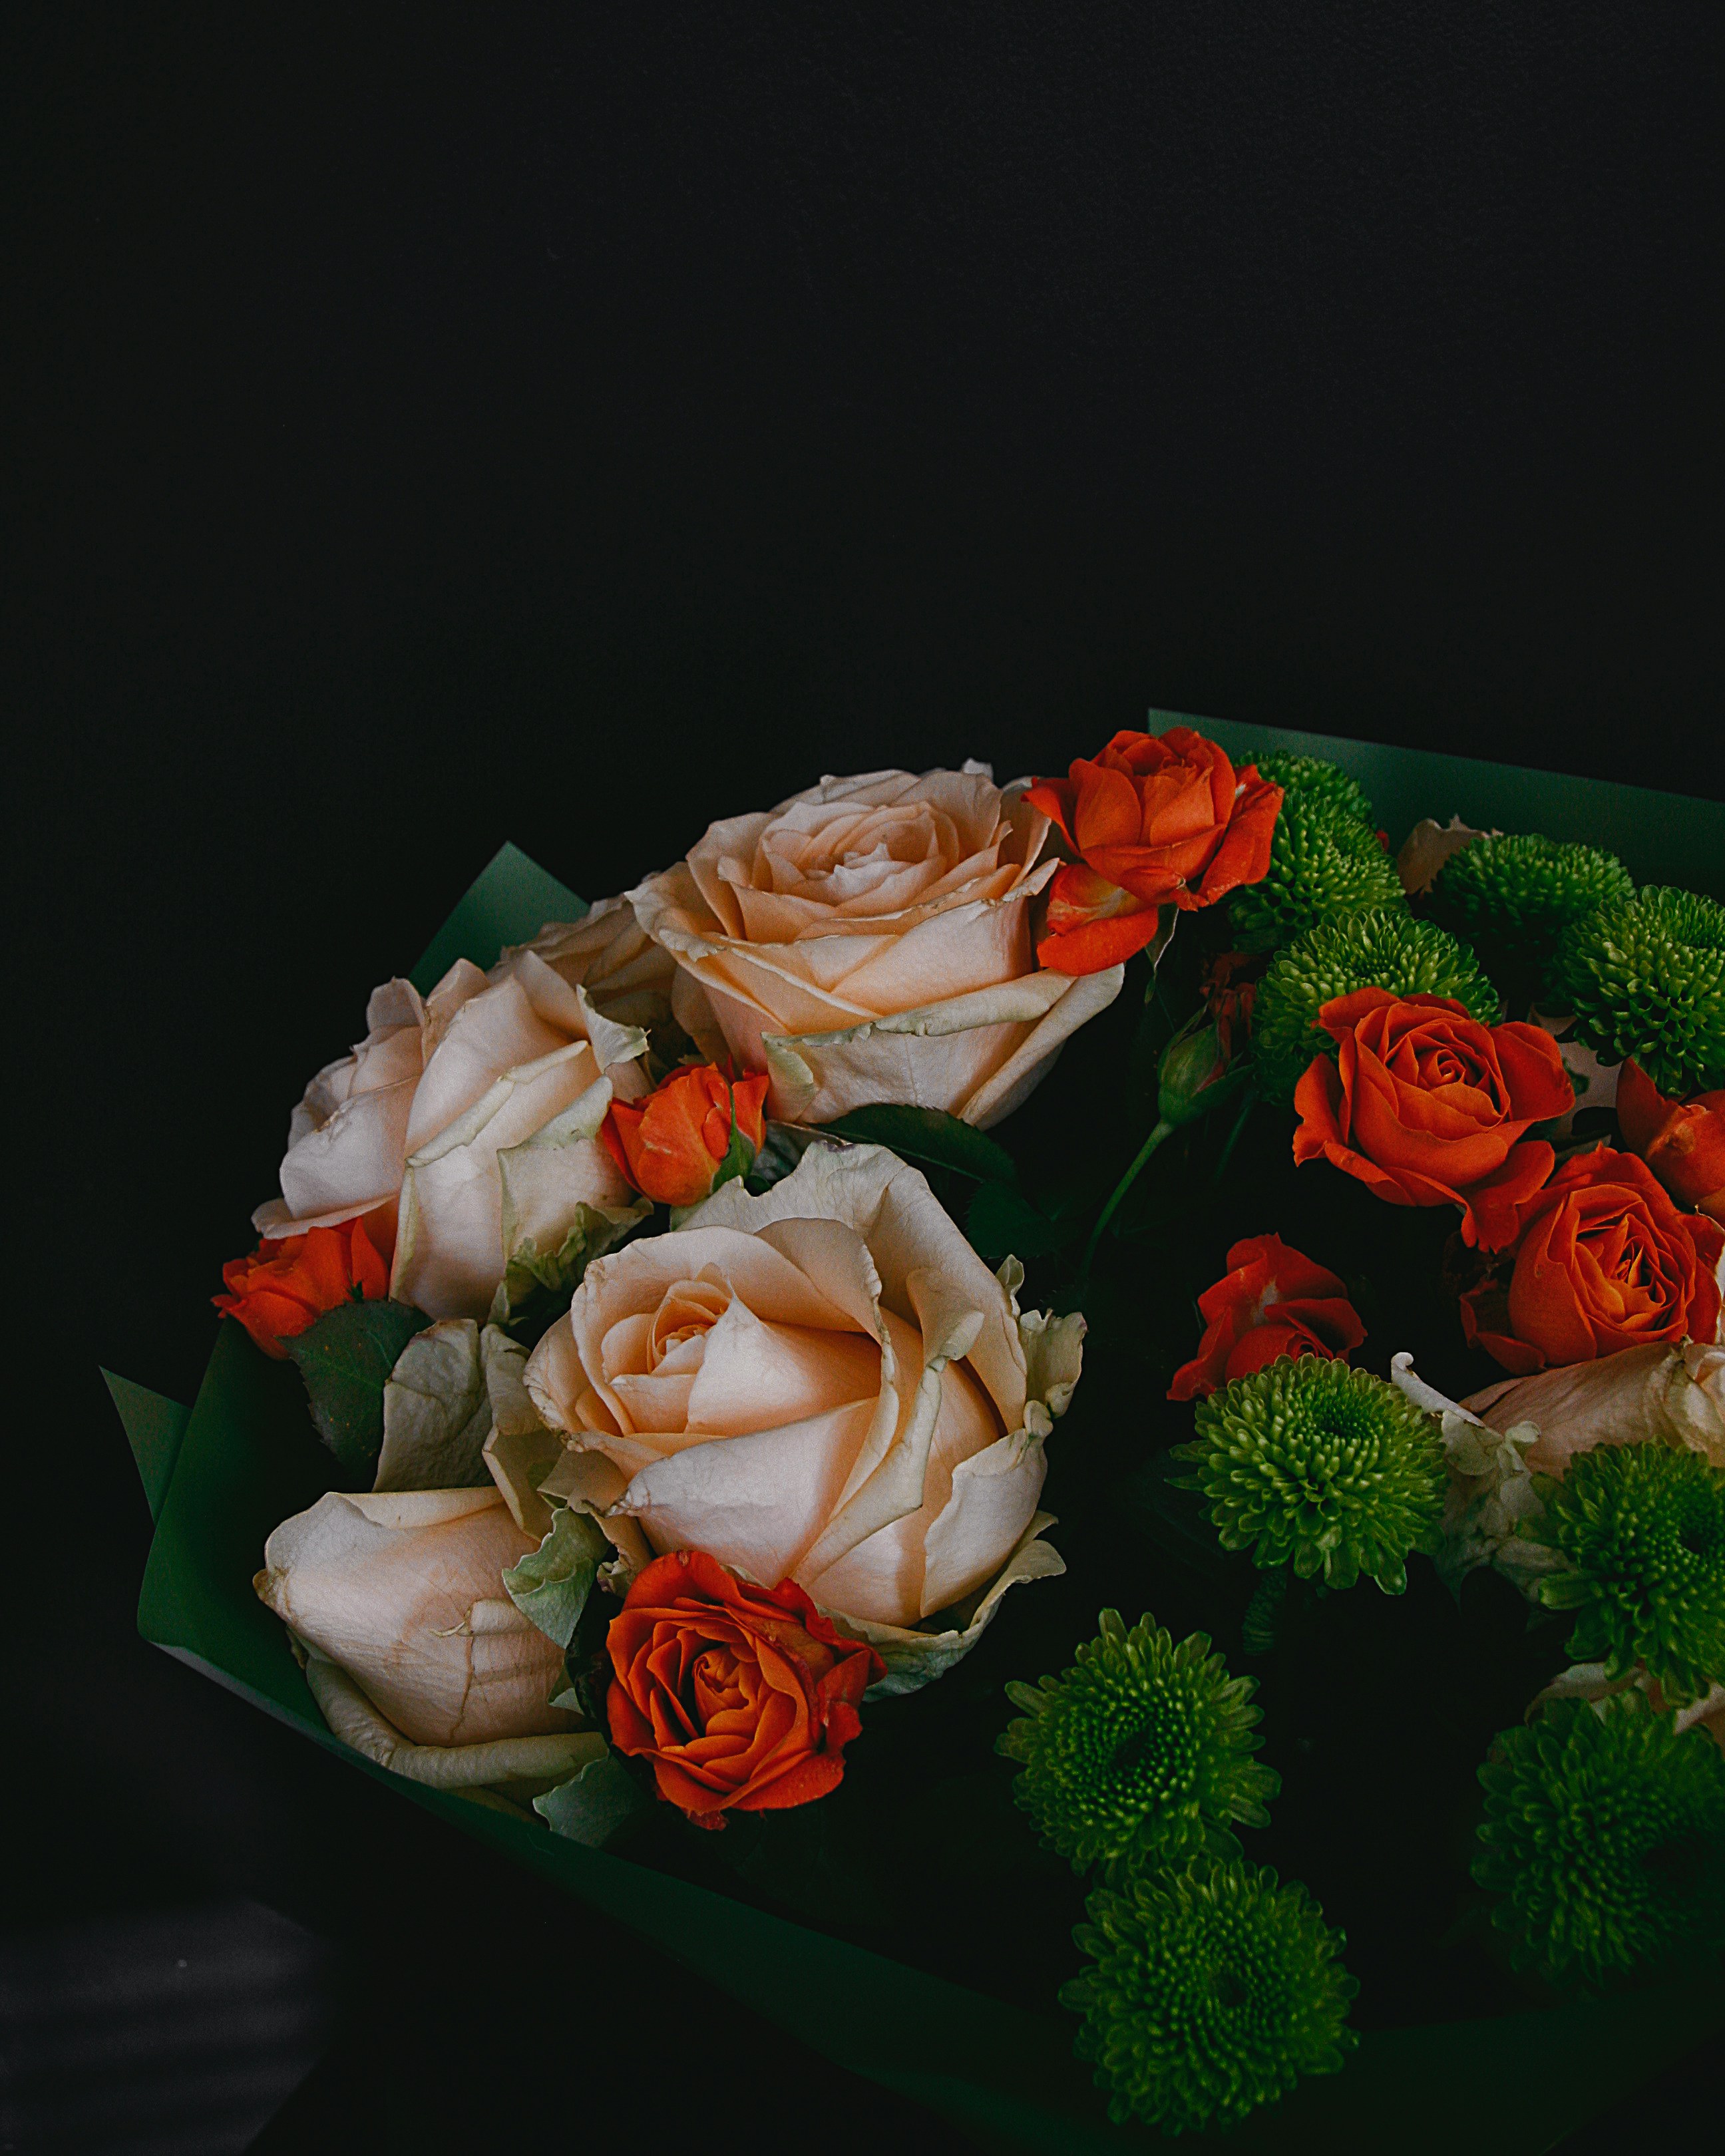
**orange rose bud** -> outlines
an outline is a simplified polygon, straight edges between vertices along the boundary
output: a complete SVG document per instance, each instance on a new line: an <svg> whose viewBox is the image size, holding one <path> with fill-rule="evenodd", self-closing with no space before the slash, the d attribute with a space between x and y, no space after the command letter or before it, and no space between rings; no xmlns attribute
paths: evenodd
<svg viewBox="0 0 1725 2156"><path fill-rule="evenodd" d="M1512 1242L1518 1230L1517 1206L1534 1195L1552 1170L1554 1149L1543 1140L1524 1140L1530 1124L1566 1113L1575 1097L1555 1039L1538 1026L1517 1022L1486 1028L1453 999L1428 994L1398 998L1382 988L1367 987L1322 1005L1318 1019L1338 1045L1338 1060L1317 1056L1296 1087L1295 1106L1302 1120L1292 1143L1296 1164L1324 1158L1391 1203L1412 1205L1459 1204L1465 1241L1495 1250Z"/></svg>
<svg viewBox="0 0 1725 2156"><path fill-rule="evenodd" d="M1617 1086L1616 1111L1624 1142L1629 1150L1645 1162L1679 1204L1697 1208L1716 1220L1725 1222L1725 1091L1711 1091L1681 1102L1665 1096L1632 1059L1623 1064Z"/></svg>
<svg viewBox="0 0 1725 2156"><path fill-rule="evenodd" d="M1680 1211L1645 1163L1633 1155L1603 1146L1570 1159L1519 1211L1522 1225L1508 1287L1488 1281L1461 1296L1461 1313L1466 1335L1516 1374L1592 1360L1625 1348L1688 1339L1711 1345L1717 1337L1722 1306L1717 1268L1725 1245L1725 1230L1710 1219Z"/></svg>
<svg viewBox="0 0 1725 2156"><path fill-rule="evenodd" d="M684 1066L673 1073L642 1102L614 1101L601 1127L600 1138L630 1185L654 1201L675 1207L690 1207L707 1197L718 1182L737 1137L747 1144L747 1154L732 1172L745 1172L764 1139L764 1103L770 1081L762 1073L732 1082L714 1064Z"/></svg>
<svg viewBox="0 0 1725 2156"><path fill-rule="evenodd" d="M1083 866L1064 867L1051 885L1044 932L1036 949L1042 966L1076 974L1101 970L1142 947L1156 932L1155 909L1168 902L1184 911L1209 906L1240 886L1260 881L1269 869L1271 840L1283 793L1249 765L1237 773L1221 747L1186 726L1158 736L1132 731L1119 732L1097 758L1073 761L1066 779L1040 779L1028 790L1027 799L1052 819Z"/></svg>
<svg viewBox="0 0 1725 2156"><path fill-rule="evenodd" d="M390 1274L361 1216L334 1226L315 1226L302 1235L260 1241L255 1254L225 1263L222 1271L226 1292L212 1299L218 1312L237 1318L265 1353L285 1360L282 1342L307 1330L322 1313L351 1299L376 1300L388 1296Z"/></svg>
<svg viewBox="0 0 1725 2156"><path fill-rule="evenodd" d="M1228 1274L1200 1296L1199 1308L1207 1324L1197 1357L1177 1371L1167 1397L1181 1402L1211 1394L1220 1385L1265 1367L1281 1358L1307 1355L1345 1361L1367 1335L1340 1279L1271 1234L1237 1242L1227 1254Z"/></svg>
<svg viewBox="0 0 1725 2156"><path fill-rule="evenodd" d="M793 1581L767 1589L743 1582L706 1552L693 1550L660 1556L636 1578L607 1635L614 1679L607 1696L610 1737L622 1753L651 1758L660 1794L704 1827L723 1827L726 1810L788 1809L829 1794L843 1779L845 1747L860 1732L860 1702L868 1686L885 1675L885 1664L871 1647L842 1635Z"/></svg>

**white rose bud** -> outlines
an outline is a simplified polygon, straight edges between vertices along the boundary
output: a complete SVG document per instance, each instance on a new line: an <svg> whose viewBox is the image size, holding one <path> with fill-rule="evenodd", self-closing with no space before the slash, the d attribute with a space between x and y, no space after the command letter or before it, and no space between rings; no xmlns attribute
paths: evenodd
<svg viewBox="0 0 1725 2156"><path fill-rule="evenodd" d="M539 1545L517 1525L496 1489L484 1489L359 1495L331 1493L274 1530L264 1548L265 1566L253 1583L261 1599L300 1639L347 1673L394 1728L418 1746L471 1745L569 1730L573 1719L547 1703L563 1663L562 1653L511 1601L501 1575Z"/></svg>

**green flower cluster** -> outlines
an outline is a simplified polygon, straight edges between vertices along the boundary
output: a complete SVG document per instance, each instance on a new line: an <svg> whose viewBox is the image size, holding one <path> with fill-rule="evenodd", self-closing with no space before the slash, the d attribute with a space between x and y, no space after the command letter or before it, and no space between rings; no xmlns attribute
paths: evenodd
<svg viewBox="0 0 1725 2156"><path fill-rule="evenodd" d="M1274 753L1261 757L1249 757L1244 761L1255 765L1262 778L1282 788L1288 800L1296 796L1333 805L1375 831L1376 819L1372 804L1355 780L1339 766L1326 759L1296 754Z"/></svg>
<svg viewBox="0 0 1725 2156"><path fill-rule="evenodd" d="M1364 1573L1389 1594L1404 1591L1407 1556L1414 1550L1434 1553L1441 1545L1440 1522L1447 1485L1441 1442L1433 1419L1389 1383L1341 1361L1285 1358L1224 1385L1196 1407L1196 1439L1173 1450L1197 1469L1183 1484L1205 1495L1221 1543L1231 1551L1250 1548L1260 1569L1291 1562L1298 1577L1321 1575L1329 1588L1348 1589Z"/></svg>
<svg viewBox="0 0 1725 2156"><path fill-rule="evenodd" d="M1606 904L1626 902L1635 896L1633 880L1615 855L1588 845L1554 842L1536 834L1481 837L1447 859L1434 883L1429 901L1431 917L1472 944L1512 1006L1522 1005L1540 990L1560 934L1570 924Z"/></svg>
<svg viewBox="0 0 1725 2156"><path fill-rule="evenodd" d="M999 1753L1024 1763L1014 1794L1045 1840L1080 1870L1101 1859L1114 1871L1146 1862L1173 1862L1202 1850L1238 1851L1230 1823L1267 1824L1266 1804L1281 1787L1278 1774L1250 1758L1262 1741L1254 1732L1262 1711L1250 1703L1255 1680L1230 1677L1203 1633L1178 1642L1147 1616L1128 1631L1116 1610L1101 1613L1099 1637L1077 1647L1074 1666L1033 1686L1014 1681L1007 1695L1024 1712L996 1742Z"/></svg>
<svg viewBox="0 0 1725 2156"><path fill-rule="evenodd" d="M1061 2002L1086 2017L1075 2048L1094 2065L1096 2086L1108 2092L1110 2118L1118 2125L1135 2118L1167 2133L1233 2123L1295 2087L1301 2076L1337 2071L1358 2040L1345 2023L1357 1984L1337 1958L1346 1938L1330 1928L1301 1885L1280 1883L1274 1870L1209 1859L1181 1873L1134 1877L1122 1892L1099 1889L1086 1902L1089 1921L1074 1936L1096 1965L1061 1988Z"/></svg>
<svg viewBox="0 0 1725 2156"><path fill-rule="evenodd" d="M1546 1512L1522 1532L1562 1553L1567 1565L1540 1582L1540 1599L1549 1607L1578 1613L1570 1652L1579 1661L1602 1660L1614 1681L1642 1662L1671 1703L1686 1702L1725 1676L1725 1474L1698 1453L1654 1440L1592 1450L1572 1460L1564 1481L1535 1481Z"/></svg>
<svg viewBox="0 0 1725 2156"><path fill-rule="evenodd" d="M1725 906L1704 896L1671 887L1650 886L1632 900L1607 904L1569 925L1559 939L1552 970L1552 993L1574 1012L1580 1037L1609 1061L1633 1057L1662 1091L1677 1097L1725 1086Z"/></svg>
<svg viewBox="0 0 1725 2156"><path fill-rule="evenodd" d="M1318 1053L1334 1053L1334 1044L1317 1023L1323 1004L1363 987L1380 986L1397 995L1430 993L1455 998L1482 1023L1495 1024L1499 1015L1499 996L1470 949L1432 922L1416 919L1401 904L1360 913L1312 927L1278 953L1258 987L1252 1017L1253 1058L1259 1093L1273 1105L1291 1106L1298 1081Z"/></svg>
<svg viewBox="0 0 1725 2156"><path fill-rule="evenodd" d="M1594 1707L1574 1699L1552 1704L1536 1722L1502 1733L1479 1777L1486 1794L1473 1877L1501 1896L1493 1922L1512 1938L1515 1963L1535 1967L1549 1983L1578 1980L1595 1989L1639 1972L1656 1970L1693 1953L1717 1954L1725 1935L1725 1754L1700 1727L1677 1734L1672 1715L1656 1713L1633 1686Z"/></svg>
<svg viewBox="0 0 1725 2156"><path fill-rule="evenodd" d="M1242 951L1261 952L1279 948L1318 922L1348 916L1379 906L1404 907L1406 903L1394 863L1380 845L1374 830L1344 806L1317 792L1289 792L1274 825L1269 868L1263 880L1235 891L1229 904L1233 942Z"/></svg>

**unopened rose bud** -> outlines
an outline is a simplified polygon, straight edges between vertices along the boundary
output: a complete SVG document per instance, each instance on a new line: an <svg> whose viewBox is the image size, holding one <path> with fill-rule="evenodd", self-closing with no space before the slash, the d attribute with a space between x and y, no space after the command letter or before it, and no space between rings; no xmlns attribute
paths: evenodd
<svg viewBox="0 0 1725 2156"><path fill-rule="evenodd" d="M348 1673L393 1725L414 1743L446 1747L567 1730L572 1717L547 1704L563 1656L510 1600L501 1574L538 1545L517 1526L495 1488L361 1495L332 1492L275 1528L265 1545L265 1566L253 1582L259 1596L300 1637Z"/></svg>
<svg viewBox="0 0 1725 2156"><path fill-rule="evenodd" d="M1215 1024L1200 1016L1181 1029L1164 1050L1158 1071L1158 1116L1163 1122L1175 1127L1200 1117L1239 1090L1248 1075L1249 1066L1245 1061L1230 1060Z"/></svg>

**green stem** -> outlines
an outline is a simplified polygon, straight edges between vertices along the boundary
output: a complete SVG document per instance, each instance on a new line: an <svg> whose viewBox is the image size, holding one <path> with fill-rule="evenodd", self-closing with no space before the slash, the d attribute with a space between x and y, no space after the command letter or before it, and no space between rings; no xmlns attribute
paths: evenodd
<svg viewBox="0 0 1725 2156"><path fill-rule="evenodd" d="M1178 1127L1164 1120L1159 1121L1108 1199L1095 1225L1086 1245L1080 1272L1080 1281L1087 1281L1099 1240L1135 1180L1154 1152Z"/></svg>
<svg viewBox="0 0 1725 2156"><path fill-rule="evenodd" d="M1239 1113L1217 1162L1212 1178L1212 1188L1219 1183L1257 1098L1255 1085L1249 1080Z"/></svg>

